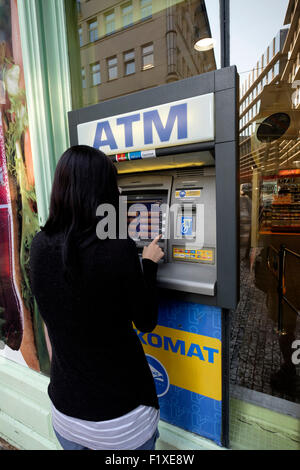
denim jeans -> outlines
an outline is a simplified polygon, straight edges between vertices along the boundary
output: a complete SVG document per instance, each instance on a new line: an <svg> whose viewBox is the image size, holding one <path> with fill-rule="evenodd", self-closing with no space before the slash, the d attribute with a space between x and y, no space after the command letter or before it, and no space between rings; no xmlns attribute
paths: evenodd
<svg viewBox="0 0 300 470"><path fill-rule="evenodd" d="M63 437L54 429L55 434L63 449L66 450L89 450L88 448L74 442L68 440ZM156 430L151 438L142 445L136 449L131 449L134 450L155 450L155 447L156 441L159 437L159 432L157 428Z"/></svg>

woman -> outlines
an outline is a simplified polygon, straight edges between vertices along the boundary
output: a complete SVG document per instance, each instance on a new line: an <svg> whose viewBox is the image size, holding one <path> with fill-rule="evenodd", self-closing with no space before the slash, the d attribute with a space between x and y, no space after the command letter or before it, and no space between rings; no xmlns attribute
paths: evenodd
<svg viewBox="0 0 300 470"><path fill-rule="evenodd" d="M118 215L118 199L117 172L111 160L102 152L87 146L73 146L63 154L56 168L51 196L49 217L45 225L32 241L30 261L32 289L47 329L52 348L51 371L48 391L52 404L52 420L55 433L64 450L154 449L158 433L159 407L153 378L140 342L132 324L141 332L150 332L156 327L158 310L155 284L156 280L157 262L164 256L156 240L143 250L143 273L135 244L131 239L98 239L96 233L96 227L99 221L95 211L100 204L112 204Z"/></svg>

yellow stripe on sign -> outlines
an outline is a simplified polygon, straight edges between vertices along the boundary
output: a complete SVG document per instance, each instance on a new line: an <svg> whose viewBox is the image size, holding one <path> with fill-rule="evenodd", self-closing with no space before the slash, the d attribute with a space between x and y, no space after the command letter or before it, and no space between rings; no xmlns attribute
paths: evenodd
<svg viewBox="0 0 300 470"><path fill-rule="evenodd" d="M216 400L221 400L222 394L221 359L221 340L210 337L175 329L161 326L157 326L152 333L141 333L139 334L145 353L153 356L159 360L166 369L169 376L170 384Z"/></svg>

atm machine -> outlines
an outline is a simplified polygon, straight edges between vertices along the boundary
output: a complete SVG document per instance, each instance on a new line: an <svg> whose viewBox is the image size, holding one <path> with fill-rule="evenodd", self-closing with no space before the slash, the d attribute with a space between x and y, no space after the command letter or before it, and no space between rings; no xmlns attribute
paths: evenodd
<svg viewBox="0 0 300 470"><path fill-rule="evenodd" d="M69 113L70 139L71 145L84 144L99 148L112 159L117 168L122 201L126 204L129 235L135 240L140 254L145 246L157 235L161 235L159 242L165 254L158 267L159 307L159 322L154 331L146 334L136 331L143 346L155 380L161 411L161 430L172 434L177 428L208 438L222 446L228 446L229 396L229 322L230 310L235 308L239 299L239 248L238 125L238 76L235 66L128 95Z"/></svg>

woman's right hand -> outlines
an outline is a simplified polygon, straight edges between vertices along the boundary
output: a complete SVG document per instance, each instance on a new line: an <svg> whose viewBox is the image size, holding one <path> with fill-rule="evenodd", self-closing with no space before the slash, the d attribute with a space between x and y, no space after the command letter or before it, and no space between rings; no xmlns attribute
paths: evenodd
<svg viewBox="0 0 300 470"><path fill-rule="evenodd" d="M158 242L162 235L158 235L147 247L144 247L142 255L143 260L144 259L149 259L156 263L158 263L160 259L162 259L164 255L163 251L158 244Z"/></svg>

